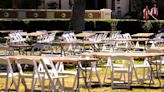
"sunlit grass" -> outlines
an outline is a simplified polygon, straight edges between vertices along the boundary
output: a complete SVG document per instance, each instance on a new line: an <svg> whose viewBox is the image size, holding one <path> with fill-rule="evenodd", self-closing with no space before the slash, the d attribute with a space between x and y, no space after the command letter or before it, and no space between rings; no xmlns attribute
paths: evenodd
<svg viewBox="0 0 164 92"><path fill-rule="evenodd" d="M149 84L149 80L144 82L144 84L138 84L137 82L133 83L132 84L132 89L128 90L130 89L112 89L110 85L111 85L111 81L110 80L106 80L105 84L104 82L102 87L100 87L96 85L92 84L92 88L89 88L90 92L164 92L164 86L163 88L159 87L159 81L156 79L154 79L155 83L150 85ZM105 67L103 65L106 63L105 60L100 60L102 61L98 61L98 65L97 66L102 68L103 69L99 71L99 75L101 79L101 82L103 82ZM65 79L65 86L71 88L73 84L74 78L74 76L69 76L69 77ZM84 87L81 86L81 85L85 85L84 84L83 78L80 78L80 86L81 87L80 90L82 92L88 92L88 89ZM76 65L68 64L66 65L66 69L71 70L72 70L76 71L75 66ZM5 85L5 79L1 78L0 79L0 89L4 89ZM141 77L142 77L142 73L143 71L142 69L138 69L137 72L138 76ZM24 92L25 90L23 85L21 83L19 90L19 92ZM30 79L26 79L28 86L29 89L31 89L30 84L31 84L31 80ZM136 61L135 64L140 64L144 62L140 62L144 60L142 59L136 59L137 63ZM160 78L160 81L163 86L164 82L164 77ZM97 81L96 75L94 74L93 76L93 80L96 81ZM108 77L110 77L110 69L108 69ZM11 89L15 89L13 84L11 87ZM133 79L135 79L134 73L133 75ZM27 72L25 73L31 73L31 71ZM47 82L44 84L48 84L48 80ZM36 89L40 90L42 89L38 88ZM11 79L9 82L11 83ZM18 54L18 52L15 53ZM90 73L86 74L89 75L89 74ZM0 91L0 92L4 92L2 91ZM70 89L69 91L71 92ZM1 51L0 53L2 53ZM29 51L28 53L30 53ZM67 92L67 88L66 91ZM17 78L16 79L17 81Z"/></svg>
<svg viewBox="0 0 164 92"><path fill-rule="evenodd" d="M130 91L137 92L164 92L164 89L163 88L159 88L159 83L157 79L153 80L155 81L155 83L150 85L150 88L149 85L149 80L144 82L144 84L138 84L137 82L133 83L132 84L132 89L128 90L129 89L112 89L110 85L111 81L110 80L106 80L106 81L107 82L103 83L103 87L95 86L97 85L92 84L92 88L89 88L90 92L132 92ZM71 88L73 84L74 78L74 76L69 76L69 77L65 79L65 86ZM80 78L80 87L81 87L80 90L82 92L88 92L88 89L84 87L81 86L82 85L84 86L84 83L83 78ZM105 67L104 69L101 65L102 69L103 70L99 71L99 75L101 79L101 83L103 80L104 75ZM5 87L5 83L4 79L1 78L0 81L0 89L4 88ZM31 82L31 79L26 79L27 83L29 89L32 89L30 88L31 84L30 86ZM24 87L21 83L19 90L19 92L24 92ZM141 74L142 70L138 69L140 70L137 71L141 73L138 73L138 74L141 78L142 72ZM94 73L93 78L94 79L92 80L97 81L97 79ZM162 77L160 80L162 84L164 83L164 79ZM110 70L109 68L108 77L110 77ZM14 86L12 85L11 89L14 89ZM133 79L135 79L135 77L133 74ZM44 84L48 84L48 80L47 82ZM40 88L37 88L37 90L40 90ZM74 69L68 69L71 70L76 70ZM30 73L32 72L28 72L26 73ZM11 79L10 82L11 84ZM87 75L89 75L88 73ZM16 79L17 81L17 78Z"/></svg>

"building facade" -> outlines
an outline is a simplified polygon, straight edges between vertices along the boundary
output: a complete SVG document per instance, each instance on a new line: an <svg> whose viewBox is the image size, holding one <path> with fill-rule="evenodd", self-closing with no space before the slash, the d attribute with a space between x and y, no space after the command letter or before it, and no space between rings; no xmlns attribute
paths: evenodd
<svg viewBox="0 0 164 92"><path fill-rule="evenodd" d="M92 10L105 8L113 10L112 11L112 13L113 17L119 17L117 18L125 17L126 15L129 11L129 0L87 0L86 7L86 9ZM57 4L57 8L62 9L71 9L71 7L73 4L73 0L45 0L44 4L41 5L46 7L44 8L48 8L48 4L51 3L56 2Z"/></svg>

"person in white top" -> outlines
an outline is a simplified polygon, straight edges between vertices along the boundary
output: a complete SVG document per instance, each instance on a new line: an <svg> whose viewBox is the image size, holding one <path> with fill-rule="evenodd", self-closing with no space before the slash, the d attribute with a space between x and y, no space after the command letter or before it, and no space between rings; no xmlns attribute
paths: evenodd
<svg viewBox="0 0 164 92"><path fill-rule="evenodd" d="M158 14L158 7L157 9L156 4L154 4L154 5L151 9L151 13L150 11L151 16L155 17L157 20Z"/></svg>

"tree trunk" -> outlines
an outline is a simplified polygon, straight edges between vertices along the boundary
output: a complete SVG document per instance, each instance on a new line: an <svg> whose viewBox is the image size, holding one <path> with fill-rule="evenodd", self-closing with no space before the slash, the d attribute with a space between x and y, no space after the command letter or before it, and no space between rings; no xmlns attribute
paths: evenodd
<svg viewBox="0 0 164 92"><path fill-rule="evenodd" d="M21 0L12 0L12 8L17 9L21 8Z"/></svg>
<svg viewBox="0 0 164 92"><path fill-rule="evenodd" d="M85 21L84 20L85 14L86 0L74 0L74 3L72 13L70 24L70 29L68 30L72 30L76 32L80 32L85 29Z"/></svg>

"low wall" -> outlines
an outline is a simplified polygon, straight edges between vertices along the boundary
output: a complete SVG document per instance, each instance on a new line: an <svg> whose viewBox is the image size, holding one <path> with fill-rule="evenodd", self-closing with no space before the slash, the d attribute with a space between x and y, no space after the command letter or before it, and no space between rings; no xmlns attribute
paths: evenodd
<svg viewBox="0 0 164 92"><path fill-rule="evenodd" d="M49 18L47 19L52 18L64 18L62 19L70 18L71 16L71 14L72 10L62 10L46 9L0 9L0 18L16 18L20 19L29 18ZM93 19L93 18L97 19L104 18L111 18L111 10L109 9L103 9L101 10L86 10L85 13L85 18Z"/></svg>

